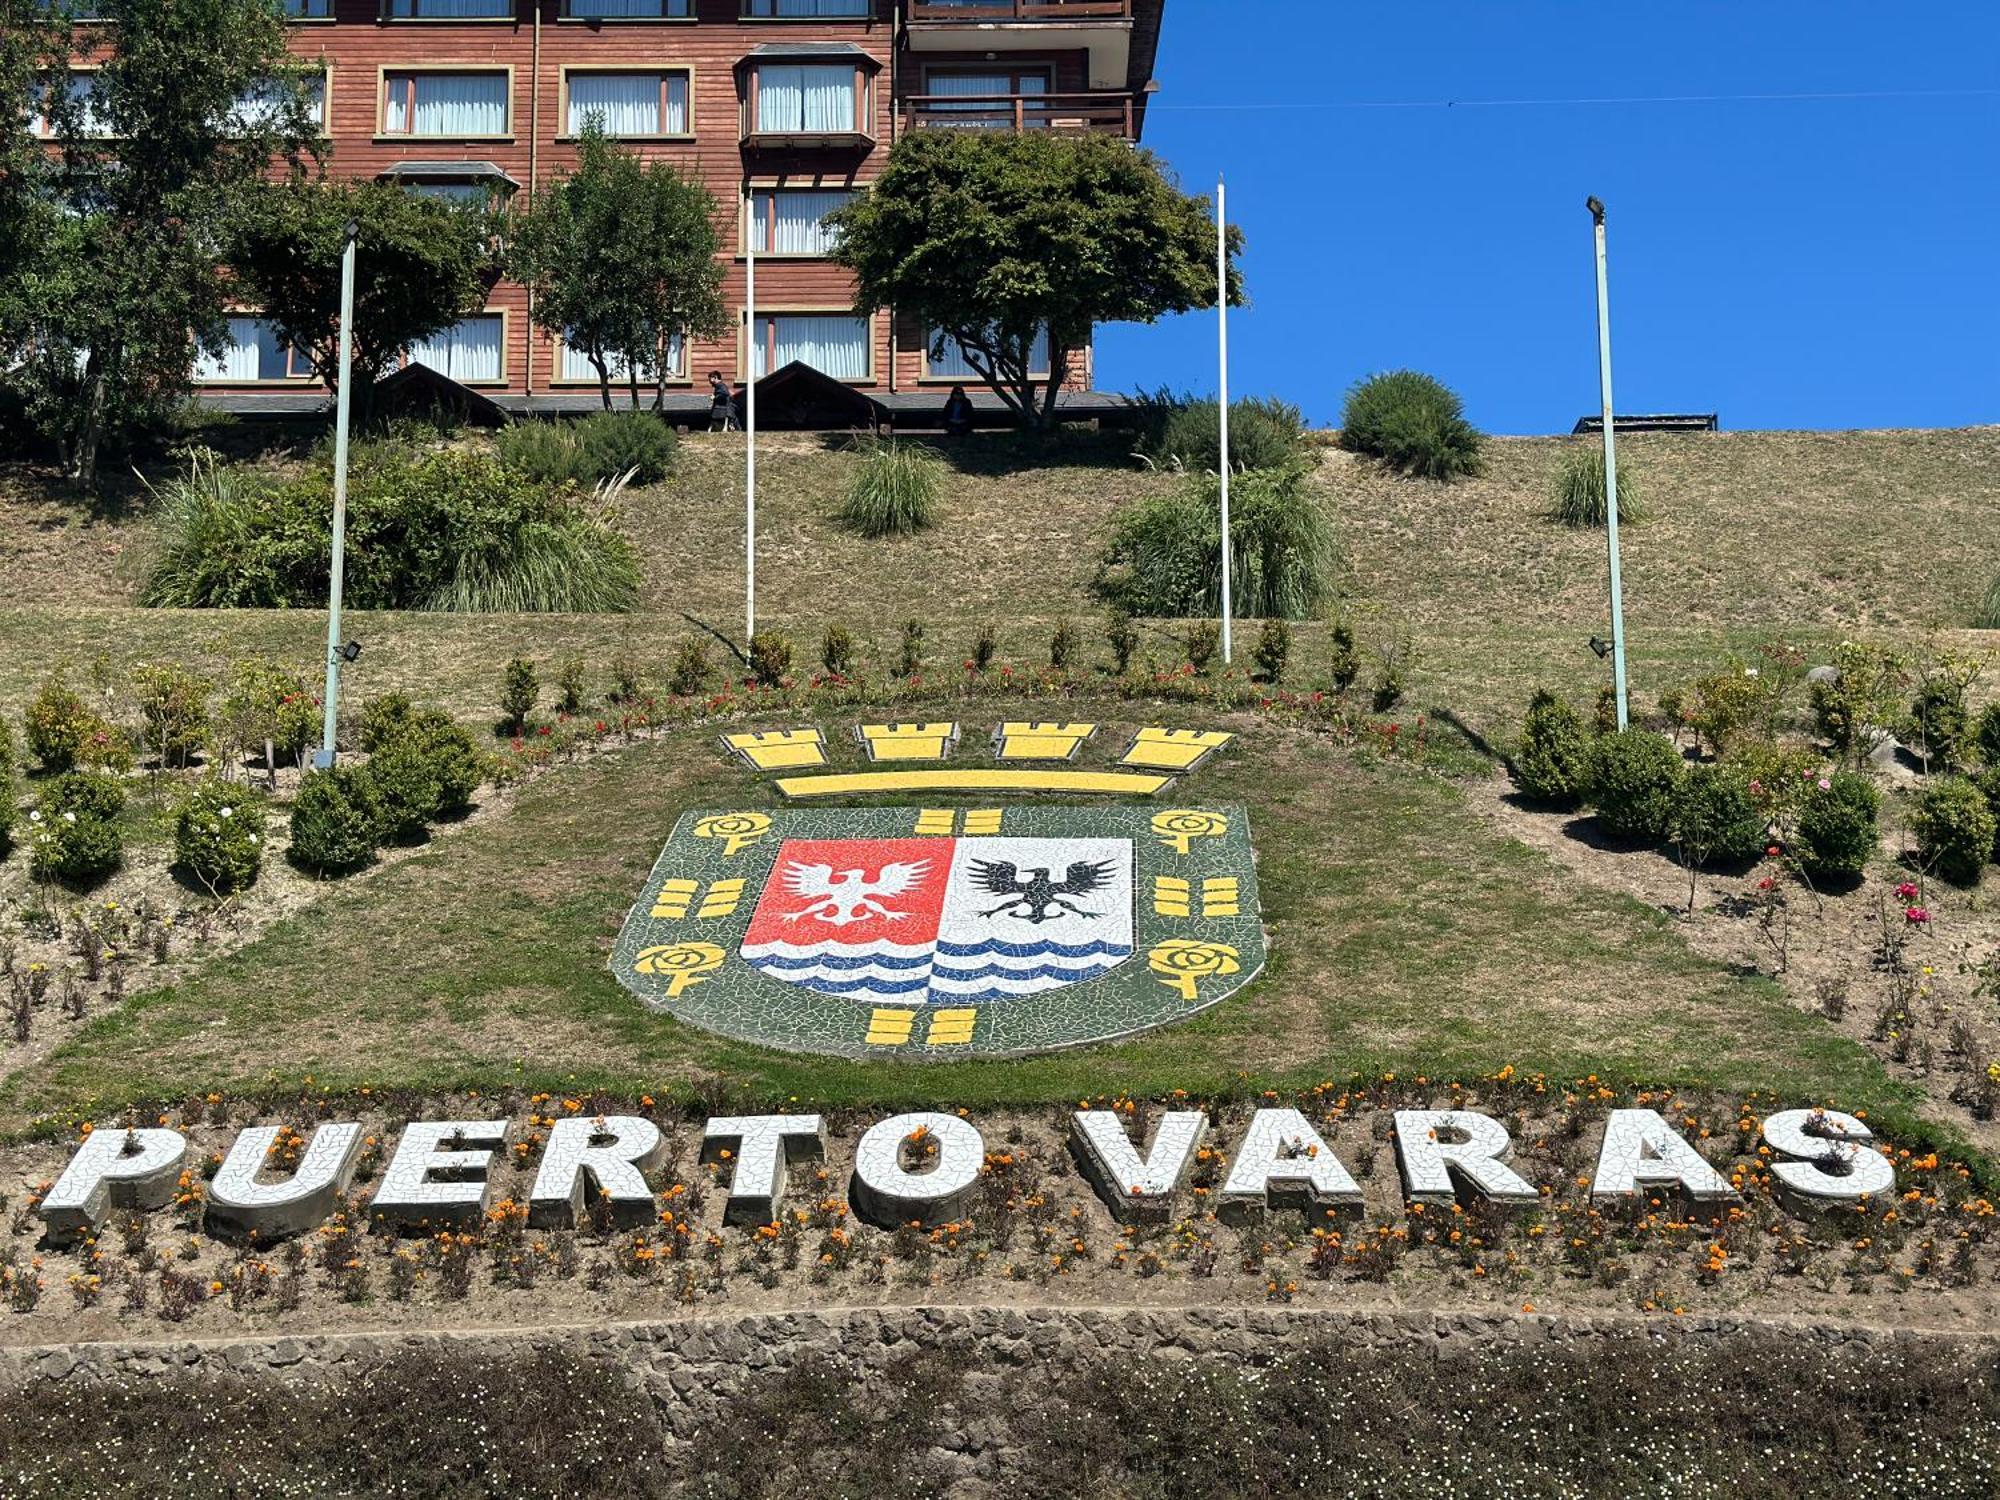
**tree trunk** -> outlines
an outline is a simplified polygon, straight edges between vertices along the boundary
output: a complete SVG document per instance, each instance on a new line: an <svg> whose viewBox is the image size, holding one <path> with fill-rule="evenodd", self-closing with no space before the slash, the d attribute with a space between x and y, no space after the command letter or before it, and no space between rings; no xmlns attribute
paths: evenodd
<svg viewBox="0 0 2000 1500"><path fill-rule="evenodd" d="M594 348L589 351L589 356L598 376L602 406L605 411L612 410L612 404L607 361L602 356L602 352Z"/></svg>
<svg viewBox="0 0 2000 1500"><path fill-rule="evenodd" d="M104 412L108 396L108 379L104 358L94 346L86 364L83 409L75 430L76 436L71 456L71 477L86 491L94 487L98 450L104 429Z"/></svg>

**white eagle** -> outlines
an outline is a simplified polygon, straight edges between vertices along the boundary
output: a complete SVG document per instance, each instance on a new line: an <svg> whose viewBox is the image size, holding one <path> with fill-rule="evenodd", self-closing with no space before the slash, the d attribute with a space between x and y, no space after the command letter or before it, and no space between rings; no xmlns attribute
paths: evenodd
<svg viewBox="0 0 2000 1500"><path fill-rule="evenodd" d="M909 913L889 910L880 899L902 895L921 883L931 866L928 860L886 863L876 880L864 879L866 872L858 868L835 871L830 865L791 863L784 872L784 889L794 896L816 898L800 910L784 913L784 920L792 923L809 916L820 922L840 926L876 918L893 921L906 919Z"/></svg>

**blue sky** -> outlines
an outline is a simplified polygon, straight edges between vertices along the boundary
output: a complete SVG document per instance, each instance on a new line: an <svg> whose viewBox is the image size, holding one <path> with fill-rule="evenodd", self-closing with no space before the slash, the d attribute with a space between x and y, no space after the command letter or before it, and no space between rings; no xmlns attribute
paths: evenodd
<svg viewBox="0 0 2000 1500"><path fill-rule="evenodd" d="M1588 193L1609 205L1618 409L1622 411L1718 411L1726 429L1945 426L2000 422L2000 0L1673 0L1170 0L1147 142L1194 192L1228 172L1230 217L1246 231L1250 309L1232 315L1232 390L1285 395L1317 423L1333 423L1346 386L1369 371L1408 366L1432 372L1460 391L1479 426L1501 434L1565 431L1597 402ZM1101 387L1215 389L1213 314L1103 330L1097 375ZM1476 102L1746 95L1843 96L1588 104Z"/></svg>

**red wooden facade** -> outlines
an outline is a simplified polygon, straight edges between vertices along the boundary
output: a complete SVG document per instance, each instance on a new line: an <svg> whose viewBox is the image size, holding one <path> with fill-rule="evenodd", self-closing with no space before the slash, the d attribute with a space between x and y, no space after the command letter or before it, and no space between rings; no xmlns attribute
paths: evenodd
<svg viewBox="0 0 2000 1500"><path fill-rule="evenodd" d="M468 190L483 179L526 202L575 162L573 116L615 93L622 144L700 175L724 206L721 231L730 256L725 296L743 324L747 192L758 197L757 338L782 361L802 348L825 348L831 374L869 391L917 391L951 385L949 366L933 369L925 331L908 320L878 315L863 333L834 320L852 316L852 279L817 250L803 217L830 200L793 194L865 188L902 132L923 127L1107 130L1139 138L1164 0L516 0L295 0L294 53L325 64L330 171ZM449 372L499 396L593 391L596 375L566 364L560 343L531 326L525 289L504 281L493 287L478 337L498 339L499 353L469 346L464 368ZM684 352L674 383L700 387L711 369L739 381L750 373L748 328ZM216 392L308 387L308 382L254 361L205 371L204 388ZM852 118L838 99L842 69L854 77ZM645 19L571 14L588 10L668 12ZM1070 383L1088 390L1092 371L1086 352Z"/></svg>

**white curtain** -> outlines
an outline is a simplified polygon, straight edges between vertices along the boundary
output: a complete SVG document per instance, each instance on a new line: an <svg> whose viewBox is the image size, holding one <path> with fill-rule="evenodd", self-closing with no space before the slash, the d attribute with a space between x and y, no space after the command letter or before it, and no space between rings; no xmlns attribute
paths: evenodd
<svg viewBox="0 0 2000 1500"><path fill-rule="evenodd" d="M784 314L760 317L753 359L754 374L759 377L799 360L836 379L867 379L869 367L869 325L865 318L840 314L820 315ZM775 339L775 363L767 363Z"/></svg>
<svg viewBox="0 0 2000 1500"><path fill-rule="evenodd" d="M596 383L599 374L586 351L570 346L566 335L562 350L560 380ZM684 341L678 336L670 340L667 351L669 377L677 377L683 373ZM614 383L627 380L631 361L625 357L613 356L607 360L609 377ZM642 364L639 374L642 383L651 383L653 376L650 363Z"/></svg>
<svg viewBox="0 0 2000 1500"><path fill-rule="evenodd" d="M253 86L237 99L230 110L229 123L233 128L250 129L270 122L277 117L287 98L287 92L274 82L266 81ZM325 120L324 75L314 75L301 80L301 89L316 119Z"/></svg>
<svg viewBox="0 0 2000 1500"><path fill-rule="evenodd" d="M981 378L970 363L955 339L945 336L941 355L928 355L928 375L933 377L976 380ZM1046 328L1039 330L1030 348L1029 374L1047 374L1050 363L1049 341ZM935 348L938 330L931 330L928 348Z"/></svg>
<svg viewBox="0 0 2000 1500"><path fill-rule="evenodd" d="M572 17L589 18L636 18L641 19L686 18L692 15L692 0L568 0L566 14Z"/></svg>
<svg viewBox="0 0 2000 1500"><path fill-rule="evenodd" d="M821 224L825 216L853 201L858 193L847 189L820 190L782 189L754 191L752 239L759 253L824 256L831 253L837 237Z"/></svg>
<svg viewBox="0 0 2000 1500"><path fill-rule="evenodd" d="M746 14L754 18L820 17L833 18L865 18L871 14L872 0L752 0Z"/></svg>
<svg viewBox="0 0 2000 1500"><path fill-rule="evenodd" d="M474 18L513 17L515 0L394 0L390 14L397 17L432 18Z"/></svg>
<svg viewBox="0 0 2000 1500"><path fill-rule="evenodd" d="M568 78L567 134L581 134L590 118L596 117L600 129L608 136L652 136L687 132L687 78L683 75L573 73ZM663 82L665 98L664 115L662 108Z"/></svg>
<svg viewBox="0 0 2000 1500"><path fill-rule="evenodd" d="M384 133L442 137L495 136L507 133L507 77L503 74L405 74L389 76ZM414 108L408 102L414 93Z"/></svg>
<svg viewBox="0 0 2000 1500"><path fill-rule="evenodd" d="M424 364L444 375L462 382L491 382L501 379L501 347L503 319L497 314L470 317L427 340L412 346L408 352L409 362Z"/></svg>
<svg viewBox="0 0 2000 1500"><path fill-rule="evenodd" d="M855 70L848 66L765 64L757 69L757 127L760 132L850 132L856 129Z"/></svg>
<svg viewBox="0 0 2000 1500"><path fill-rule="evenodd" d="M962 98L977 99L981 96L1006 96L999 99L987 97L980 102L930 104L929 109L935 114L964 113L969 117L962 121L933 119L932 123L957 128L982 128L1011 129L1013 121L1012 95L1046 95L1049 81L1042 75L987 74L983 75L956 73L929 76L924 89L931 97L946 100ZM1023 122L1032 129L1044 125L1047 106L1031 103L1024 105Z"/></svg>
<svg viewBox="0 0 2000 1500"><path fill-rule="evenodd" d="M203 355L198 362L194 378L200 382L240 382L283 379L288 375L286 352L270 323L265 319L249 316L233 316L228 319L228 330L231 346L220 358Z"/></svg>

